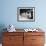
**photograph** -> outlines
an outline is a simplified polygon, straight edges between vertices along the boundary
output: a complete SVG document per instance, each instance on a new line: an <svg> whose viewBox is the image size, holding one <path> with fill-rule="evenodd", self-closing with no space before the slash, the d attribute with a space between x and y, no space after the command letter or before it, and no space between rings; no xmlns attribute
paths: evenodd
<svg viewBox="0 0 46 46"><path fill-rule="evenodd" d="M29 22L34 21L35 21L35 7L18 7L17 12L17 20L20 21L31 21Z"/></svg>

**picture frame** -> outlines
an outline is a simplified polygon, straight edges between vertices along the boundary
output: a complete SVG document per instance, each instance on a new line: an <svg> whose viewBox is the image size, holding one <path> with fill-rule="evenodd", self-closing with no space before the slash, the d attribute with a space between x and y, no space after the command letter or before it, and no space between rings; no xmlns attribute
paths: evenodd
<svg viewBox="0 0 46 46"><path fill-rule="evenodd" d="M17 21L22 22L34 22L35 20L35 7L18 7L17 10Z"/></svg>

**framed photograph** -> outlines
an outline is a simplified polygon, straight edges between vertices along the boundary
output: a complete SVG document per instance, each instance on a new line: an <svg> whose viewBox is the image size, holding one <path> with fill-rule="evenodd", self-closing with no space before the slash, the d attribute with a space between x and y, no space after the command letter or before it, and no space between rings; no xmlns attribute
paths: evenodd
<svg viewBox="0 0 46 46"><path fill-rule="evenodd" d="M18 7L17 10L17 20L23 22L25 21L26 22L30 21L28 22L34 22L35 20L35 7Z"/></svg>

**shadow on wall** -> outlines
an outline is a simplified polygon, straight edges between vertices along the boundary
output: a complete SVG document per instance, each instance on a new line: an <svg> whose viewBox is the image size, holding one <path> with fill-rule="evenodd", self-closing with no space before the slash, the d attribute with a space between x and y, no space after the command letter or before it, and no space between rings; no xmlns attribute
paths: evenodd
<svg viewBox="0 0 46 46"><path fill-rule="evenodd" d="M4 28L7 28L5 26L4 24L0 24L0 43L2 43L2 38L3 34L1 33L6 32L6 29L4 31Z"/></svg>

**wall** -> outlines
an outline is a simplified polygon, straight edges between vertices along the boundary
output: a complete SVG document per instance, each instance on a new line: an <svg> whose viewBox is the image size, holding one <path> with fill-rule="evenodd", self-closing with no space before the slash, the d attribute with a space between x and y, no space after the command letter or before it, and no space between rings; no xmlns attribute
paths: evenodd
<svg viewBox="0 0 46 46"><path fill-rule="evenodd" d="M3 28L9 26L7 25L12 24L17 28L22 28L20 29L27 28L39 28L37 27L44 29L45 33L46 31L46 7L45 3L46 5L46 0L0 0L0 30L1 32ZM35 7L35 22L18 22L17 19L17 7Z"/></svg>

